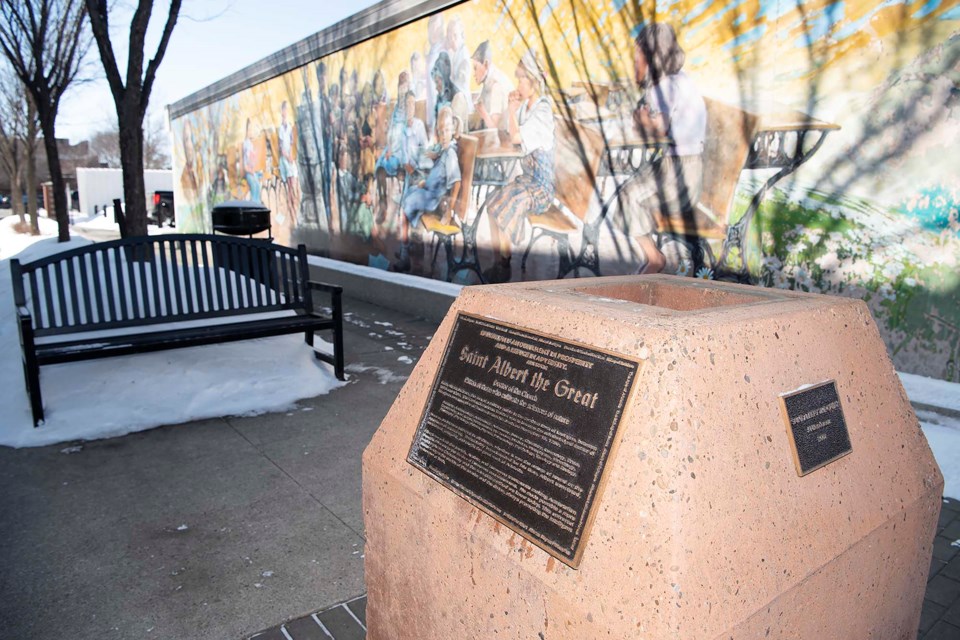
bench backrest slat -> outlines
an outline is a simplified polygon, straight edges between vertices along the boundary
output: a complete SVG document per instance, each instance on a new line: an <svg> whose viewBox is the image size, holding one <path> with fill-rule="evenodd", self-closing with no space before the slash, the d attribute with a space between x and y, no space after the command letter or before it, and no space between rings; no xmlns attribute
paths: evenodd
<svg viewBox="0 0 960 640"><path fill-rule="evenodd" d="M49 318L54 318L54 296L51 284L50 270L49 265L47 267L43 268L41 272L43 289L43 298L45 303L47 316Z"/></svg>
<svg viewBox="0 0 960 640"><path fill-rule="evenodd" d="M291 298L290 291L290 285L287 262L288 261L282 255L279 260L281 269L281 277L284 295L289 299Z"/></svg>
<svg viewBox="0 0 960 640"><path fill-rule="evenodd" d="M152 314L150 303L149 282L146 265L146 259L148 256L149 245L144 245L134 249L139 260L137 260L139 281L138 285L139 297L139 303L144 314L144 317L150 317Z"/></svg>
<svg viewBox="0 0 960 640"><path fill-rule="evenodd" d="M309 308L308 270L305 247L289 248L268 241L219 236L185 234L127 239L91 245L20 265L12 272L19 281L13 287L32 311L37 337L201 318Z"/></svg>
<svg viewBox="0 0 960 640"><path fill-rule="evenodd" d="M74 257L66 270L67 282L69 287L69 291L74 292L78 291L76 274L76 270L73 265ZM72 320L71 324L77 324L81 323L79 303L79 296L74 294L70 296L71 309L72 313Z"/></svg>
<svg viewBox="0 0 960 640"><path fill-rule="evenodd" d="M93 316L92 313L93 308L92 304L90 286L88 279L88 274L87 261L90 255L84 256L82 255L77 257L78 270L78 274L80 282L80 288L79 290L82 295L78 296L82 299L83 306L82 308L85 320L88 323Z"/></svg>

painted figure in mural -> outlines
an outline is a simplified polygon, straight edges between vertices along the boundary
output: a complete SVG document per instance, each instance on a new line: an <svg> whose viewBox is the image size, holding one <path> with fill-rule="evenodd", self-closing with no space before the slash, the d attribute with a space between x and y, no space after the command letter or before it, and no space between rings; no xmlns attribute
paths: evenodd
<svg viewBox="0 0 960 640"><path fill-rule="evenodd" d="M360 141L361 133L361 125L358 119L357 101L353 95L345 95L343 99L343 111L341 117L341 145L347 151L350 171L355 174L359 174L360 166L361 145Z"/></svg>
<svg viewBox="0 0 960 640"><path fill-rule="evenodd" d="M407 126L406 99L410 87L409 74L403 70L398 77L398 99L392 113L387 127L386 140L386 145L377 160L376 167L376 177L379 208L378 215L378 221L382 222L386 215L387 209L387 177L396 177L400 175L408 161L405 151L405 131Z"/></svg>
<svg viewBox="0 0 960 640"><path fill-rule="evenodd" d="M512 84L504 73L492 63L492 50L489 41L483 41L472 55L473 76L476 83L482 87L475 107L472 129L494 129L499 128L502 114L507 110L508 96L513 89Z"/></svg>
<svg viewBox="0 0 960 640"><path fill-rule="evenodd" d="M377 157L376 145L377 117L378 109L374 86L370 83L366 83L361 92L359 115L360 137L360 170L359 174L365 182L375 176Z"/></svg>
<svg viewBox="0 0 960 640"><path fill-rule="evenodd" d="M414 92L415 100L426 100L428 80L426 73L426 68L423 57L418 51L414 51L410 59L410 90Z"/></svg>
<svg viewBox="0 0 960 640"><path fill-rule="evenodd" d="M345 97L349 96L354 98L353 104L357 109L359 105L359 97L360 91L359 86L359 75L356 69L349 74L349 85L348 89L345 93Z"/></svg>
<svg viewBox="0 0 960 640"><path fill-rule="evenodd" d="M331 168L333 162L333 121L331 99L327 94L326 79L326 65L321 61L317 66L316 70L318 85L318 117L319 131L315 132L318 137L319 166L322 196L322 201L325 209L325 213L328 223L331 214L330 205Z"/></svg>
<svg viewBox="0 0 960 640"><path fill-rule="evenodd" d="M201 190L198 176L202 176L202 167L198 165L198 160L193 131L193 126L189 118L185 118L182 131L182 138L184 157L184 166L180 178L180 185L182 196L175 201L177 224L188 226L202 221L203 203L200 196Z"/></svg>
<svg viewBox="0 0 960 640"><path fill-rule="evenodd" d="M338 173L338 191L341 196L340 206L341 228L347 233L358 236L366 241L370 239L374 222L372 195L370 191L370 183L359 179L350 171L347 151L345 149L341 155Z"/></svg>
<svg viewBox="0 0 960 640"><path fill-rule="evenodd" d="M445 52L441 52L431 72L437 94L436 103L436 116L444 106L450 107L454 115L462 126L467 120L469 111L468 106L468 101L464 94L453 81L451 74L451 61L449 55ZM462 131L457 131L456 136Z"/></svg>
<svg viewBox="0 0 960 640"><path fill-rule="evenodd" d="M288 101L284 100L281 105L281 124L278 130L279 162L280 178L286 192L286 202L287 210L291 217L291 225L296 227L298 208L300 200L297 162L294 156L293 142L294 138L294 125L290 122Z"/></svg>
<svg viewBox="0 0 960 640"><path fill-rule="evenodd" d="M261 201L260 191L261 185L262 171L259 170L260 156L254 136L254 129L252 121L249 117L246 121L246 136L242 144L241 163L241 172L244 176L247 183L249 193L248 199L254 201Z"/></svg>
<svg viewBox="0 0 960 640"><path fill-rule="evenodd" d="M463 95L469 97L470 92L471 59L465 43L465 36L463 23L459 16L453 16L448 24L446 43L447 51L451 61L451 78L454 84ZM472 112L473 107L472 102L468 97L467 102L467 113Z"/></svg>
<svg viewBox="0 0 960 640"><path fill-rule="evenodd" d="M339 211L341 200L338 176L341 155L344 148L343 144L345 137L343 119L343 102L339 83L333 83L329 89L331 129L329 133L331 140L332 153L329 162L332 166L331 177L332 186L335 191L338 212L337 216L340 217ZM332 208L330 212L330 221L334 220Z"/></svg>
<svg viewBox="0 0 960 640"><path fill-rule="evenodd" d="M445 48L443 15L437 12L429 17L427 26L428 32L429 50L426 57L426 69L431 75L438 58ZM427 126L430 131L434 130L436 122L435 116L436 112L437 90L434 82L427 81L427 99L426 108Z"/></svg>
<svg viewBox="0 0 960 640"><path fill-rule="evenodd" d="M405 163L404 170L408 180L415 174L421 158L428 144L428 138L424 122L416 117L416 97L411 90L405 97L405 105L404 152Z"/></svg>
<svg viewBox="0 0 960 640"><path fill-rule="evenodd" d="M399 260L393 266L394 271L406 272L410 270L409 246L410 242L410 226L418 224L423 213L436 210L445 197L449 197L449 204L444 213L442 221L449 224L453 204L458 196L461 180L461 173L456 142L454 137L457 126L453 112L449 106L443 106L437 116L438 141L441 147L441 151L425 179L410 188L405 195L402 206L404 214L401 235L401 249L398 255Z"/></svg>
<svg viewBox="0 0 960 640"><path fill-rule="evenodd" d="M198 201L199 188L196 173L195 161L196 155L194 145L192 126L189 119L184 119L183 130L183 146L185 165L180 178L181 189L187 201L194 203Z"/></svg>
<svg viewBox="0 0 960 640"><path fill-rule="evenodd" d="M527 216L544 212L552 202L555 194L554 165L555 131L554 116L548 99L545 95L545 75L536 51L530 50L523 55L516 69L516 89L509 96L506 120L506 134L510 143L519 147L524 155L520 163L522 172L515 180L493 193L486 202L494 255L494 265L484 272L484 279L491 283L508 282L511 277L512 244L520 243L525 233Z"/></svg>
<svg viewBox="0 0 960 640"><path fill-rule="evenodd" d="M672 26L660 22L643 26L635 41L634 62L636 80L643 89L643 95L634 112L633 119L638 134L652 139L665 138L670 141L659 161L646 165L625 185L620 198L622 216L616 217L623 232L638 243L645 260L638 268L638 273L656 273L664 268L666 260L653 238L657 225L657 214L677 216L692 209L699 199L702 186L702 155L706 133L707 114L703 97L693 81L682 70L686 56L678 43Z"/></svg>
<svg viewBox="0 0 960 640"><path fill-rule="evenodd" d="M373 79L373 105L386 105L389 101L389 96L384 75L381 70L377 70Z"/></svg>

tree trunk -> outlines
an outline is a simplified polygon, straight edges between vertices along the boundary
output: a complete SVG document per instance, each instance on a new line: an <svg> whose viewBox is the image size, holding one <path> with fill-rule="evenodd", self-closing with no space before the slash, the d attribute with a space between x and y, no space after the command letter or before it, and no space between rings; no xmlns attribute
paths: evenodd
<svg viewBox="0 0 960 640"><path fill-rule="evenodd" d="M36 235L40 234L38 215L36 167L35 147L31 145L26 145L25 166L26 164L26 190L27 200L26 211L30 218L31 234Z"/></svg>
<svg viewBox="0 0 960 640"><path fill-rule="evenodd" d="M126 222L126 233L131 236L147 236L147 222L146 199L144 180L143 143L142 121L139 116L139 105L125 104L123 117L119 118L119 140L125 204L124 210Z"/></svg>
<svg viewBox="0 0 960 640"><path fill-rule="evenodd" d="M22 201L23 192L22 187L23 178L22 173L22 167L18 167L14 175L11 176L11 205L13 212L19 216L21 225L26 223L25 213Z"/></svg>
<svg viewBox="0 0 960 640"><path fill-rule="evenodd" d="M59 152L56 141L55 126L56 113L46 109L40 109L39 117L43 134L45 151L47 155L48 165L53 190L54 208L58 225L58 242L66 242L70 240L69 223L69 213L65 193L66 188L59 159ZM35 189L31 190L35 198Z"/></svg>

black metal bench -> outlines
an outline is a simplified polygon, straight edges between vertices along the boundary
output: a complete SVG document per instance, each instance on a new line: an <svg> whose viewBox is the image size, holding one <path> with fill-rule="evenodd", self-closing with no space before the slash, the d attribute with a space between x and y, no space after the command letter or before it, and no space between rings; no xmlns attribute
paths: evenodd
<svg viewBox="0 0 960 640"><path fill-rule="evenodd" d="M314 352L316 357L333 365L337 378L344 379L341 287L309 280L306 246L291 249L268 241L209 235L165 235L122 239L67 251L25 264L11 259L14 299L17 309L24 373L35 425L44 420L38 368L44 365L304 332L307 344L312 346L314 331L332 330L333 354ZM312 291L319 290L330 293L331 309L329 313L314 310Z"/></svg>

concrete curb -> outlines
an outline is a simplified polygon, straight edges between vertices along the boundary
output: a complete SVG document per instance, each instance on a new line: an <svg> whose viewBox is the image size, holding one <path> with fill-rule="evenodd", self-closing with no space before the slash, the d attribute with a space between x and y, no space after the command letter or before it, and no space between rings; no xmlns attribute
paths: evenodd
<svg viewBox="0 0 960 640"><path fill-rule="evenodd" d="M309 259L311 279L342 285L346 297L374 304L435 322L442 320L464 286L405 274L388 272L378 269L310 255Z"/></svg>

